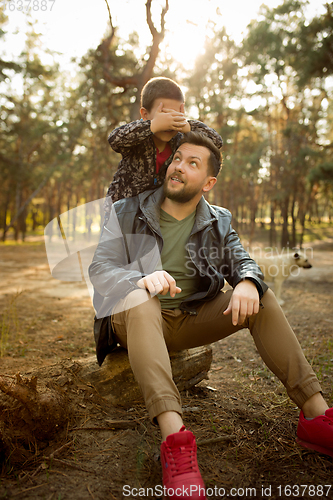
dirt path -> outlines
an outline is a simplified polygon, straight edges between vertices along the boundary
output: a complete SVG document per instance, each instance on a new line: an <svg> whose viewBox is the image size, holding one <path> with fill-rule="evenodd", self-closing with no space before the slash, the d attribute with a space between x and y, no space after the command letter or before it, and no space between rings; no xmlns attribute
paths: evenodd
<svg viewBox="0 0 333 500"><path fill-rule="evenodd" d="M207 486L211 488L209 498L221 498L223 491L234 498L246 498L251 492L246 488L253 488L252 498L288 498L287 485L308 485L299 498L333 498L333 488L321 490L318 485L332 484L333 460L321 455L300 450L294 442L298 411L287 398L281 385L264 366L247 331L243 330L234 336L214 345L214 359L209 380L183 395L186 425L197 435L200 467ZM149 422L143 405L139 404L127 411L110 407L93 395L75 386L79 398L76 427L67 429L65 433L43 450L36 450L36 457L18 470L7 461L0 477L0 498L71 500L136 498L134 488L154 488L161 483L161 471L158 456L159 433ZM43 243L21 245L1 245L0 250L0 311L2 318L0 345L2 356L0 360L2 374L26 373L33 368L62 363L68 371L75 361L94 354L92 323L94 312L85 283L68 283L55 280L50 275ZM299 276L288 280L283 288L284 310L321 382L327 399L333 406L333 241L315 245L312 270L302 270ZM137 426L126 430L105 430L109 418L135 419ZM204 440L228 435L229 440L206 445ZM58 448L53 460L46 459ZM78 430L78 427L93 428L97 430ZM141 490L141 496L146 496L147 490ZM295 488L290 496L297 497Z"/></svg>

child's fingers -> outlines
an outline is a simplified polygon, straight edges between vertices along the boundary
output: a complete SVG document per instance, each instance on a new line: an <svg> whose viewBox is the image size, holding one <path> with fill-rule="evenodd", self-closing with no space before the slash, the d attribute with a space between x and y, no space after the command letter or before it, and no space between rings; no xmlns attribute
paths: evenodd
<svg viewBox="0 0 333 500"><path fill-rule="evenodd" d="M172 119L172 123L177 126L184 126L187 122L187 120L183 117L175 117Z"/></svg>
<svg viewBox="0 0 333 500"><path fill-rule="evenodd" d="M184 113L178 112L172 109L164 108L163 107L163 112L166 113L170 114L174 116L177 116L185 118L184 117Z"/></svg>
<svg viewBox="0 0 333 500"><path fill-rule="evenodd" d="M178 123L185 123L187 121L184 116L175 116L177 117L173 117L173 120Z"/></svg>
<svg viewBox="0 0 333 500"><path fill-rule="evenodd" d="M186 126L187 122L186 121L184 122L174 123L174 125L172 127L173 130L177 130L182 131L185 126Z"/></svg>

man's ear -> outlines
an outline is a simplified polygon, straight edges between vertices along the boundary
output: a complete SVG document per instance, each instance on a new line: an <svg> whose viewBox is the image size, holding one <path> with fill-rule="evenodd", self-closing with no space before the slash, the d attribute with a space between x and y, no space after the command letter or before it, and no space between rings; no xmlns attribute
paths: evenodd
<svg viewBox="0 0 333 500"><path fill-rule="evenodd" d="M141 107L140 109L140 113L141 117L143 120L147 120L148 119L147 117L149 113L146 109L147 108Z"/></svg>
<svg viewBox="0 0 333 500"><path fill-rule="evenodd" d="M217 178L215 177L210 176L207 181L203 188L202 187L203 192L209 192L214 186L217 181Z"/></svg>

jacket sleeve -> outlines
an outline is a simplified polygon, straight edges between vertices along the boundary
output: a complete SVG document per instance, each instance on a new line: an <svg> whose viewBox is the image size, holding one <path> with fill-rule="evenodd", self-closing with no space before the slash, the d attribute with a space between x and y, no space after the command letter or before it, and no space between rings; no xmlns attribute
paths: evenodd
<svg viewBox="0 0 333 500"><path fill-rule="evenodd" d="M223 255L224 253L224 277L234 289L238 283L246 279L251 280L256 286L259 293L259 297L261 298L267 289L267 285L263 281L264 277L260 268L246 251L241 243L238 235L230 224L229 229L225 237L224 242Z"/></svg>
<svg viewBox="0 0 333 500"><path fill-rule="evenodd" d="M223 148L222 147L223 143L221 136L213 129L209 127L203 123L199 121L193 120L189 120L189 123L191 127L191 131L198 132L199 132L205 135L210 139L212 140L215 145L219 149Z"/></svg>
<svg viewBox="0 0 333 500"><path fill-rule="evenodd" d="M128 149L133 147L144 141L148 138L153 135L150 128L150 120L137 120L119 127L112 131L108 138L108 141L111 147L115 152L120 153L124 156L128 153Z"/></svg>
<svg viewBox="0 0 333 500"><path fill-rule="evenodd" d="M121 226L119 223L114 204L109 219L105 224L91 264L89 268L89 276L98 300L94 302L97 318L103 317L110 314L115 304L129 293L138 288L136 282L146 275L155 271L160 261L160 249L154 236L146 233L141 234L133 228L134 221L133 212L127 211L121 215ZM121 200L117 208L121 211L122 205Z"/></svg>
<svg viewBox="0 0 333 500"><path fill-rule="evenodd" d="M121 230L114 210L112 210L111 215L107 223L103 228L99 243L96 249L92 262L89 267L89 274L90 280L95 290L103 300L103 305L102 310L97 310L96 313L97 318L105 316L119 300L137 287L136 283L142 276L139 266L139 262L130 262L128 255L128 249L126 243L126 239Z"/></svg>

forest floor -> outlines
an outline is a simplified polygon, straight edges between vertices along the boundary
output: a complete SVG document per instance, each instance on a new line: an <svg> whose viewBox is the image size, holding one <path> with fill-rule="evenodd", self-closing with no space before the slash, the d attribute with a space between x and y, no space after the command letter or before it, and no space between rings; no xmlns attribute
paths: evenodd
<svg viewBox="0 0 333 500"><path fill-rule="evenodd" d="M63 385L75 406L74 417L67 428L43 446L31 443L25 460L17 462L14 456L4 460L0 477L0 499L15 498L26 500L100 500L144 497L160 498L162 480L159 453L160 436L157 428L151 425L142 401L127 409L114 408L90 388L82 385L75 375L76 364L95 354L92 328L94 312L85 283L68 283L55 280L50 274L43 242L29 242L22 244L0 245L1 274L0 287L0 356L1 375L27 374L36 368L53 371L55 365L64 380ZM263 365L248 331L243 331L213 345L213 364L208 379L182 394L186 427L194 432L198 445L198 460L209 498L333 498L333 458L297 447L295 439L299 411L287 397L283 386ZM333 239L313 243L312 269L300 271L298 276L287 280L283 289L284 311L318 376L329 404L333 406ZM109 419L132 420L133 426L127 429L108 428Z"/></svg>

